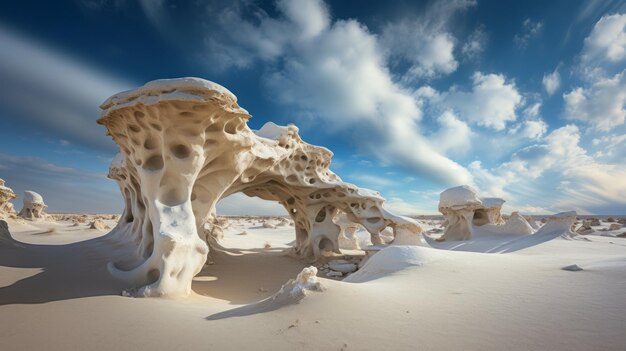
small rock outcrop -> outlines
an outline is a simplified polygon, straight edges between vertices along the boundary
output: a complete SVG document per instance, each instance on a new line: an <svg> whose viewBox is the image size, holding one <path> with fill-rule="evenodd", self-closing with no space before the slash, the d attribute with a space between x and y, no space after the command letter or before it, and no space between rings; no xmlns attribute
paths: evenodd
<svg viewBox="0 0 626 351"><path fill-rule="evenodd" d="M587 235L592 233L595 231L594 230L591 226L590 221L584 220L583 220L581 225L576 231L576 233L583 235Z"/></svg>
<svg viewBox="0 0 626 351"><path fill-rule="evenodd" d="M102 231L110 229L110 227L105 223L102 220L96 219L89 224L89 228Z"/></svg>
<svg viewBox="0 0 626 351"><path fill-rule="evenodd" d="M10 201L16 198L15 192L10 188L5 186L5 181L2 179L0 179L0 218L5 218L13 214L15 214L15 210L13 205Z"/></svg>

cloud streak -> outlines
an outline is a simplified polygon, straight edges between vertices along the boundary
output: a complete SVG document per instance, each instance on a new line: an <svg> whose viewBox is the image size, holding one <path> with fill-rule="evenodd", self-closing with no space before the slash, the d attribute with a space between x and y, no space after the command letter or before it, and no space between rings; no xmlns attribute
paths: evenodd
<svg viewBox="0 0 626 351"><path fill-rule="evenodd" d="M106 137L103 129L96 126L95 121L99 115L99 105L112 94L128 89L132 84L111 77L107 74L100 72L10 30L0 26L0 81L0 104L5 112L6 118L25 119L32 122L32 127L74 143L101 151L111 152L115 150L114 144Z"/></svg>

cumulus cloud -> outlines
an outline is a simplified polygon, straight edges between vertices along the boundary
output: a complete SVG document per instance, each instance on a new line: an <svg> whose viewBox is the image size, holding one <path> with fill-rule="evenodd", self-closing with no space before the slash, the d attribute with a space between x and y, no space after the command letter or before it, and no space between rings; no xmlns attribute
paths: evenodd
<svg viewBox="0 0 626 351"><path fill-rule="evenodd" d="M229 7L221 12L229 16L220 16L224 21L218 31L211 32L210 38L215 41L212 52L238 50L249 60L266 60L269 64L264 79L267 89L281 103L300 108L300 114L311 119L324 120L329 131L338 131L355 137L356 146L386 162L406 167L432 180L448 184L471 181L470 175L462 166L442 155L420 131L421 110L412 95L393 80L378 40L365 26L354 20L342 20L332 21L327 8L321 1L301 0L294 2L278 1L279 16L271 17L264 13L256 15L256 21L248 21L242 12ZM232 34L227 33L249 34L255 40L243 41L233 41Z"/></svg>
<svg viewBox="0 0 626 351"><path fill-rule="evenodd" d="M591 124L597 129L606 131L616 126L623 124L626 118L626 69L610 78L599 79L587 87L578 87L563 95L565 105L564 114L567 119L584 121Z"/></svg>
<svg viewBox="0 0 626 351"><path fill-rule="evenodd" d="M436 2L427 7L421 16L414 18L408 18L388 23L382 31L381 42L387 50L389 55L393 60L408 64L409 68L403 78L408 81L418 78L431 78L441 75L452 73L457 69L458 65L454 52L457 41L448 29L450 19L457 13L475 5L476 1L462 0L444 2ZM482 47L477 34L473 44L466 49L473 54L480 52Z"/></svg>
<svg viewBox="0 0 626 351"><path fill-rule="evenodd" d="M450 106L454 107L461 117L472 123L497 130L501 130L505 129L507 122L515 121L517 119L516 110L522 103L522 97L516 87L514 82L505 80L507 79L501 74L485 74L477 72L472 76L473 84L471 91L463 91L453 90L449 91L443 99Z"/></svg>
<svg viewBox="0 0 626 351"><path fill-rule="evenodd" d="M72 59L59 52L5 28L0 27L0 81L0 102L6 110L13 112L2 118L26 119L32 122L33 129L43 130L47 134L102 151L112 152L116 147L101 128L94 127L94 121L100 114L98 106L107 98L115 93L126 90L134 85L127 82L113 78L109 75L98 71Z"/></svg>
<svg viewBox="0 0 626 351"><path fill-rule="evenodd" d="M522 24L522 28L520 32L514 36L514 42L519 48L524 49L528 46L530 41L534 38L540 35L543 28L543 21L534 21L527 17Z"/></svg>
<svg viewBox="0 0 626 351"><path fill-rule="evenodd" d="M590 34L584 41L584 46L581 55L582 64L586 66L590 65L592 69L602 65L612 66L626 60L626 14L604 15L595 25Z"/></svg>
<svg viewBox="0 0 626 351"><path fill-rule="evenodd" d="M558 66L554 71L550 73L544 74L542 81L544 88L548 94L549 95L553 95L560 87L561 82L560 75L558 71Z"/></svg>
<svg viewBox="0 0 626 351"><path fill-rule="evenodd" d="M459 119L453 112L448 110L441 114L437 119L440 128L431 138L437 145L442 152L449 153L466 154L471 148L471 140L473 133L471 129L467 123Z"/></svg>

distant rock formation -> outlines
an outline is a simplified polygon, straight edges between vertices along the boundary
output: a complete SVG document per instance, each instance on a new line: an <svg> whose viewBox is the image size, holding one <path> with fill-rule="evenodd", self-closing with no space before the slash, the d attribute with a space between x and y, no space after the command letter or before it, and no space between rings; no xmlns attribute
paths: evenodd
<svg viewBox="0 0 626 351"><path fill-rule="evenodd" d="M24 191L23 207L19 214L20 217L31 220L39 220L44 219L48 216L44 211L47 206L44 202L43 197L39 194L33 191Z"/></svg>
<svg viewBox="0 0 626 351"><path fill-rule="evenodd" d="M468 240L472 238L476 227L485 232L524 235L532 234L535 230L527 220L517 212L513 212L507 221L502 218L501 209L505 201L500 198L480 198L476 190L469 186L465 185L444 190L440 195L439 210L445 217L445 227L444 234L436 240L441 241L449 241Z"/></svg>
<svg viewBox="0 0 626 351"><path fill-rule="evenodd" d="M15 192L10 188L5 186L5 181L2 179L0 179L0 218L6 218L13 214L15 214L15 210L13 205L10 201L16 197Z"/></svg>
<svg viewBox="0 0 626 351"><path fill-rule="evenodd" d="M109 268L113 275L141 288L131 292L134 296L187 295L191 290L191 281L206 261L209 247L198 233L204 231L202 223L214 223L216 203L222 198L238 192L268 200L276 201L283 205L295 223L296 236L294 253L303 259L314 260L325 251L339 252L338 238L341 230L332 220L338 210L343 211L351 221L361 224L371 235L373 243L381 243L379 232L388 227L393 228L394 242L419 244L421 229L414 220L392 214L383 208L384 199L377 193L344 182L328 168L333 154L325 148L304 143L298 134L298 127L291 125L284 127L269 122L256 132L248 128L249 113L238 105L236 97L222 86L196 77L153 81L138 89L113 96L102 105L103 113L98 122L107 128L108 133L119 146L121 152L110 165L109 177L117 181L125 200L125 211L112 235L137 247L136 257L130 258L135 269L124 270L111 263Z"/></svg>

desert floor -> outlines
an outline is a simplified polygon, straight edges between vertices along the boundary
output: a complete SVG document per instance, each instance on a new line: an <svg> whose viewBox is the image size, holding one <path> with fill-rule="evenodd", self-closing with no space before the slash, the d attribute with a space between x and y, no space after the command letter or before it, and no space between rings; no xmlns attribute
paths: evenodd
<svg viewBox="0 0 626 351"><path fill-rule="evenodd" d="M13 240L0 241L0 350L17 350L409 350L624 350L626 346L626 239L614 236L619 233L597 229L596 233L571 240L558 236L551 238L521 238L504 235L481 236L470 241L437 243L427 238L430 247L397 247L376 265L365 266L344 281L329 278L320 270L320 279L327 288L322 292L311 292L299 304L256 303L273 295L307 264L285 254L294 238L293 227L288 225L266 228L261 218L230 218L223 242L228 252L212 255L213 264L209 265L193 280L194 295L187 299L133 298L120 296L126 286L109 275L106 264L124 254L106 235L108 230L89 229L87 223L75 224L68 220L33 222L8 221ZM421 220L427 236L437 237L439 221ZM584 269L579 271L562 270L573 263ZM109 227L115 226L115 220L104 220ZM402 254L409 253L410 259L403 261Z"/></svg>

